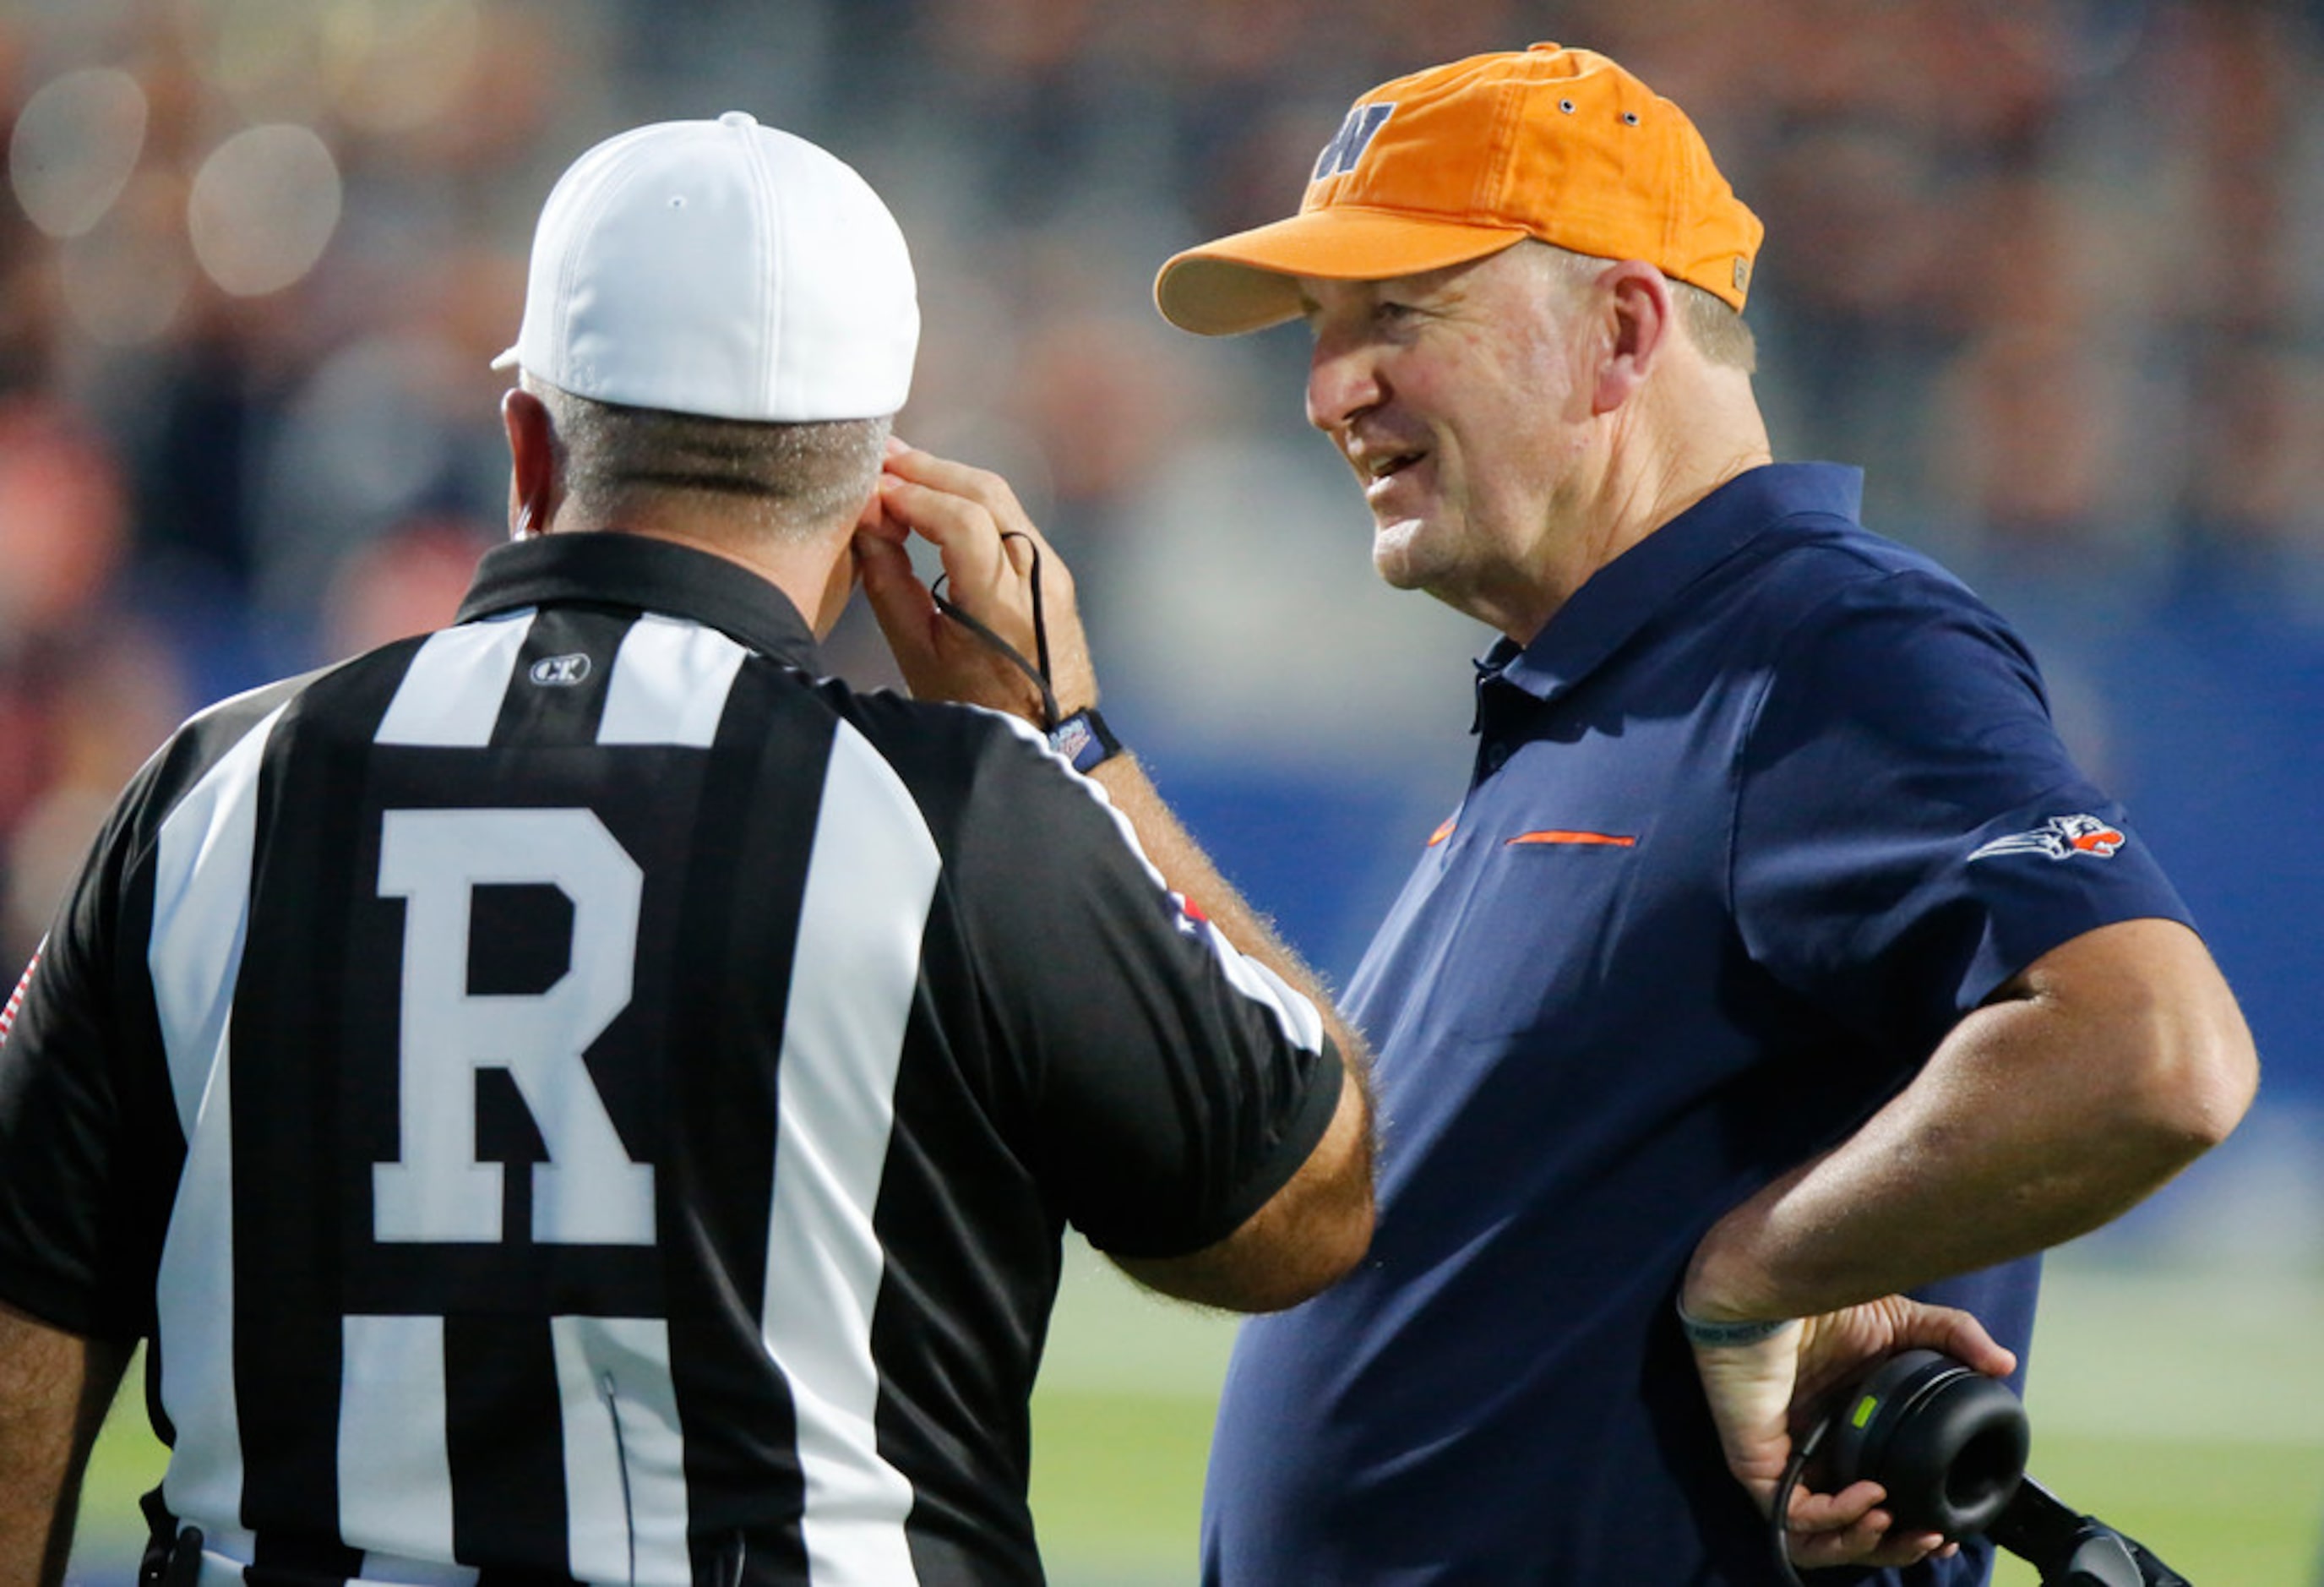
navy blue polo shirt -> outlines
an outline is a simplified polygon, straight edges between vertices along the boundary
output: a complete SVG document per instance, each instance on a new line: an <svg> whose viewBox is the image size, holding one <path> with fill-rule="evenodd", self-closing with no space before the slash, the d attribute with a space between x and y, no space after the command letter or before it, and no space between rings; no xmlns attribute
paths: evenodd
<svg viewBox="0 0 2324 1587"><path fill-rule="evenodd" d="M1502 642L1479 665L1477 769L1465 798L1429 843L1351 984L1349 1010L1376 1045L1382 1120L1379 1230L1367 1264L1315 1301L1243 1326L1222 1399L1204 1509L1204 1580L1234 1587L1390 1582L1595 1587L1775 1582L1761 1519L1724 1464L1672 1306L1689 1254L1711 1223L1777 1175L1847 1135L1909 1079L1953 1023L2045 951L2104 923L2187 913L2121 811L2074 767L2053 730L2035 663L2006 623L1934 563L1860 528L1856 470L1790 464L1750 471L1661 528L1593 577L1526 647ZM2039 1265L2033 1259L1933 1286L1927 1296L1969 1308L2023 1359L2029 1343ZM1951 1563L1849 1579L1966 1585L1990 1563L1978 1545Z"/></svg>

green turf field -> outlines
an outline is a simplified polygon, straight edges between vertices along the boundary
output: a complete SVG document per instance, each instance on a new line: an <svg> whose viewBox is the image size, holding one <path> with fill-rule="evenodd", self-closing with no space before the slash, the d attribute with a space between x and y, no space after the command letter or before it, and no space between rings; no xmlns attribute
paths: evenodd
<svg viewBox="0 0 2324 1587"><path fill-rule="evenodd" d="M2131 1273L2057 1260L2047 1287L2029 1399L2035 1427L2032 1470L2062 1498L2133 1533L2200 1587L2324 1587L2324 1281ZM1086 1250L1074 1251L1037 1404L1035 1505L1056 1587L1176 1587L1194 1579L1195 1518L1213 1398L1231 1333L1231 1321L1138 1294ZM135 1551L134 1493L152 1481L160 1462L130 1395L102 1444L88 1481L74 1577L92 1583L118 1580ZM2034 1573L2008 1560L1996 1579L2000 1587L2034 1587Z"/></svg>

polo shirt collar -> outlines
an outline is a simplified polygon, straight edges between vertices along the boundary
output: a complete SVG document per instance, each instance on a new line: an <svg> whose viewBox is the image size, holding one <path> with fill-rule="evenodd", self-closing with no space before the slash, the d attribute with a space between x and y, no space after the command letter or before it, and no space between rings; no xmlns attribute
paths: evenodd
<svg viewBox="0 0 2324 1587"><path fill-rule="evenodd" d="M767 579L722 557L672 541L616 530L541 535L501 544L485 553L456 616L463 623L526 605L589 603L669 614L707 624L761 654L812 673L821 670L813 632L786 595Z"/></svg>
<svg viewBox="0 0 2324 1587"><path fill-rule="evenodd" d="M1592 576L1525 647L1504 637L1478 663L1481 681L1499 678L1545 700L1581 681L1699 578L1782 519L1804 514L1837 516L1856 522L1861 510L1862 470L1836 465L1797 463L1763 465L1737 476L1653 531Z"/></svg>

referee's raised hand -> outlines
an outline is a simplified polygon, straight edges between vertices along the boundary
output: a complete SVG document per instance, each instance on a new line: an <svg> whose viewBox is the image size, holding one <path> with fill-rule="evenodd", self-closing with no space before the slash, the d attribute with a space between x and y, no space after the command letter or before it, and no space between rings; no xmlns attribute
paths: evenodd
<svg viewBox="0 0 2324 1587"><path fill-rule="evenodd" d="M1028 660L1047 650L1047 680L1057 711L1065 715L1097 703L1098 689L1068 568L1029 519L1007 482L997 475L890 440L878 487L860 521L853 547L866 597L914 696L1002 709L1048 728L1039 688L1021 666L941 608L934 593L914 572L906 546L914 533L938 548L949 603Z"/></svg>
<svg viewBox="0 0 2324 1587"><path fill-rule="evenodd" d="M890 441L881 482L858 521L852 547L866 596L915 697L976 705L1011 713L1042 728L1097 703L1098 689L1070 575L1000 475ZM1333 1007L1318 978L1223 877L1156 790L1132 753L1108 758L1090 773L1136 833L1143 857L1211 931L1311 1001L1348 1075L1328 1129L1296 1176L1229 1236L1201 1250L1160 1260L1109 1253L1139 1281L1181 1298L1250 1312L1279 1309L1308 1297L1353 1266L1368 1247L1373 1224L1369 1047ZM906 547L915 532L938 548L945 586L944 601L914 573ZM1044 656L1047 700L1028 662Z"/></svg>

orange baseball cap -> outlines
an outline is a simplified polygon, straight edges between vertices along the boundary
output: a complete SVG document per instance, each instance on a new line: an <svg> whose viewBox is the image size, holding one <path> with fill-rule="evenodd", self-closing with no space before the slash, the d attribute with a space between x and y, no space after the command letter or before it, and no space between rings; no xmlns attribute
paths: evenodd
<svg viewBox="0 0 2324 1587"><path fill-rule="evenodd" d="M1171 323L1203 335L1229 335L1266 328L1301 313L1295 277L1379 281L1480 259L1529 235L1582 254L1644 260L1742 309L1764 227L1717 170L1702 137L1684 114L1607 56L1538 42L1526 51L1479 55L1394 79L1360 97L1318 159L1298 215L1177 254L1162 267L1155 285L1156 304Z"/></svg>

